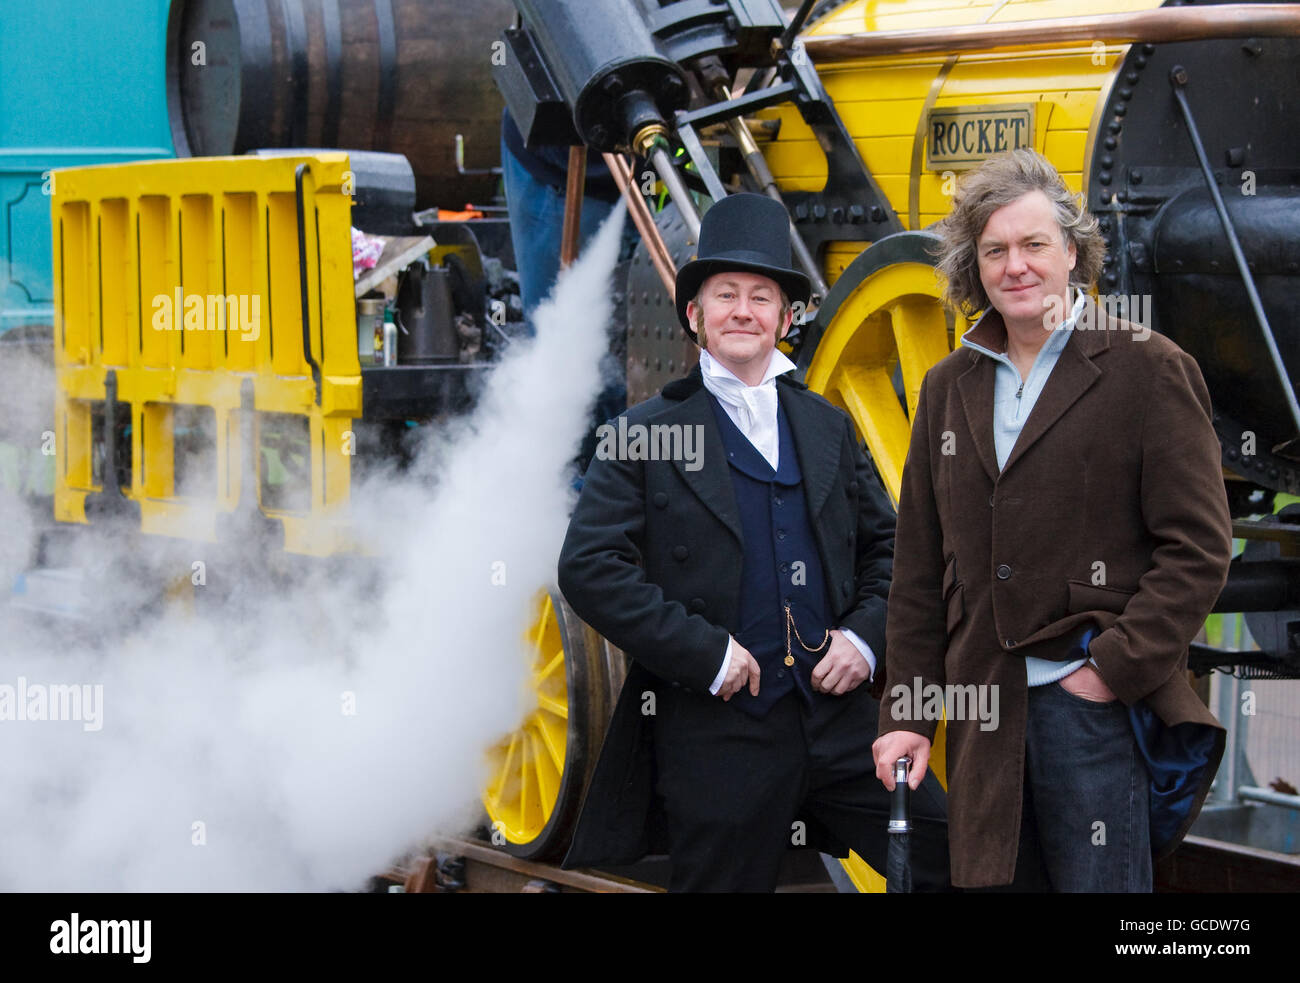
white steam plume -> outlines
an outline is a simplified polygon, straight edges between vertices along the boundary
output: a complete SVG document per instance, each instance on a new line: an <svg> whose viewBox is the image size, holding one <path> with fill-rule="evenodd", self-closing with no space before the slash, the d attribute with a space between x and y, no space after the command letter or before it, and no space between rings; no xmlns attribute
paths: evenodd
<svg viewBox="0 0 1300 983"><path fill-rule="evenodd" d="M462 832L478 818L487 747L519 724L532 701L525 638L538 588L552 582L572 496L568 465L587 427L612 313L611 278L624 218L621 205L536 315L537 338L516 342L491 375L473 415L436 439L437 460L353 490L354 510L383 518L367 533L388 559L379 582L330 568L277 594L251 582L238 610L202 610L190 616L160 606L124 640L71 646L55 628L5 613L0 685L102 684L101 730L87 730L83 722L0 721L0 891L202 891L355 889L429 834ZM117 590L113 573L123 558L111 546L83 558L86 565L111 571L95 590ZM126 599L138 597L139 585L119 584ZM345 694L353 694L355 714L344 713Z"/></svg>

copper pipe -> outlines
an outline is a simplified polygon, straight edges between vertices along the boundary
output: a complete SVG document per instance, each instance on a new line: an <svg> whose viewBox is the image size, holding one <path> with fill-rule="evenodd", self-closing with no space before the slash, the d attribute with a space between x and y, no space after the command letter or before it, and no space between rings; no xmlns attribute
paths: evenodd
<svg viewBox="0 0 1300 983"><path fill-rule="evenodd" d="M650 258L668 293L671 303L675 303L675 284L676 272L675 265L645 201L639 193L632 179L631 168L625 157L605 152L603 157L628 205L632 220L646 245Z"/></svg>
<svg viewBox="0 0 1300 983"><path fill-rule="evenodd" d="M809 56L819 65L877 56L916 53L948 53L1006 47L1100 40L1121 43L1143 42L1156 43L1247 37L1300 37L1300 3L1283 4L1230 4L1202 7L1166 7L1145 12L1058 18L1029 21L803 38L801 43Z"/></svg>
<svg viewBox="0 0 1300 983"><path fill-rule="evenodd" d="M587 149L584 144L570 146L569 153L566 186L565 208L563 221L560 257L562 269L572 264L578 255L580 240L580 226L585 186Z"/></svg>

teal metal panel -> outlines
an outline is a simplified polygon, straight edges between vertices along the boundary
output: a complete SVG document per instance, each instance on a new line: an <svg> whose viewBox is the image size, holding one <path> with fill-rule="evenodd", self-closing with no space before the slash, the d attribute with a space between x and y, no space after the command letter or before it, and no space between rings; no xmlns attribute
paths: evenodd
<svg viewBox="0 0 1300 983"><path fill-rule="evenodd" d="M165 81L166 30L169 0L32 0L0 3L0 332L25 324L52 324L53 314L50 211L51 171L55 168L175 156L168 123Z"/></svg>

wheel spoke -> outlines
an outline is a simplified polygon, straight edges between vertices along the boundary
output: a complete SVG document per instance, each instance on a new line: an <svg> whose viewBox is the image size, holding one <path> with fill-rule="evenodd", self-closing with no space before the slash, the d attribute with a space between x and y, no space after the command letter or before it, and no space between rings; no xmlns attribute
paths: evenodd
<svg viewBox="0 0 1300 983"><path fill-rule="evenodd" d="M554 618L554 612L550 597L546 594L539 612L535 630L532 635L531 642L534 648L540 650L549 650L549 647L544 646L544 639Z"/></svg>
<svg viewBox="0 0 1300 983"><path fill-rule="evenodd" d="M567 738L567 717L552 716L542 713L536 715L537 727L549 756L557 771L562 772L564 767Z"/></svg>
<svg viewBox="0 0 1300 983"><path fill-rule="evenodd" d="M519 733L511 735L501 771L502 777L502 785L500 789L500 800L502 807L502 818L508 828L514 829L519 825L522 818L517 807L520 791L517 785L516 777L518 773L515 764L519 751L520 740Z"/></svg>
<svg viewBox="0 0 1300 983"><path fill-rule="evenodd" d="M565 702L543 693L538 693L538 702L539 708L547 711L552 714L563 719L567 719L568 715L568 706Z"/></svg>
<svg viewBox="0 0 1300 983"><path fill-rule="evenodd" d="M530 757L533 764L532 774L535 780L535 787L542 815L541 820L543 824L550 819L559 790L559 772L552 766L552 762L541 735L537 730L530 730L528 736L531 750Z"/></svg>
<svg viewBox="0 0 1300 983"><path fill-rule="evenodd" d="M906 457L909 439L908 424L893 387L892 374L883 369L871 369L845 364L836 374L833 381L835 394L853 419L859 433L865 441L891 497L896 501L901 485L902 468Z"/></svg>
<svg viewBox="0 0 1300 983"><path fill-rule="evenodd" d="M519 770L520 791L519 796L519 816L518 829L523 830L532 827L532 814L536 806L536 778L531 745L526 731L522 734Z"/></svg>
<svg viewBox="0 0 1300 983"><path fill-rule="evenodd" d="M544 682L558 676L562 682L564 678L564 652L562 647L555 650L553 655L545 662L540 671L536 674L535 681L538 686Z"/></svg>
<svg viewBox="0 0 1300 983"><path fill-rule="evenodd" d="M930 367L950 352L946 320L941 309L930 299L912 295L900 299L888 308L902 371L909 419L913 416L923 377Z"/></svg>

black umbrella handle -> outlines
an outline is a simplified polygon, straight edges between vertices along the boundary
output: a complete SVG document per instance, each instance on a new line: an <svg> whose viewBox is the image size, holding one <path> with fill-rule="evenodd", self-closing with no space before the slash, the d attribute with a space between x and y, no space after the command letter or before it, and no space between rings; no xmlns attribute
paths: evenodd
<svg viewBox="0 0 1300 983"><path fill-rule="evenodd" d="M905 756L898 759L894 765L894 774L895 788L892 794L890 819L888 829L889 834L905 834L910 832L910 787L908 783L911 761L911 757Z"/></svg>

